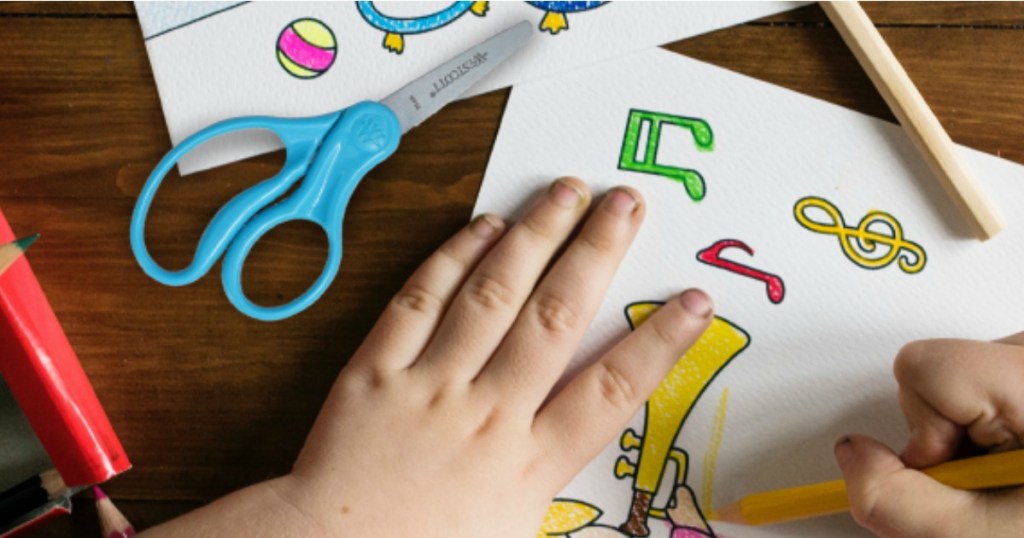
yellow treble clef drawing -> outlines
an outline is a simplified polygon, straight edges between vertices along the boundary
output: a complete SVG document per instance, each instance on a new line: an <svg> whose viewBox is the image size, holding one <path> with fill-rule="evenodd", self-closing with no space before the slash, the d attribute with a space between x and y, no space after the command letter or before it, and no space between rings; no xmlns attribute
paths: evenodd
<svg viewBox="0 0 1024 538"><path fill-rule="evenodd" d="M828 201L819 197L809 196L798 200L794 208L795 217L800 225L813 232L837 236L846 256L857 265L869 269L879 269L887 266L896 260L902 271L909 274L920 272L924 268L926 261L926 253L920 245L904 238L901 224L890 214L873 209L864 216L856 227L848 227L838 209ZM815 221L806 214L807 208L815 208L824 212L830 218L828 222Z"/></svg>

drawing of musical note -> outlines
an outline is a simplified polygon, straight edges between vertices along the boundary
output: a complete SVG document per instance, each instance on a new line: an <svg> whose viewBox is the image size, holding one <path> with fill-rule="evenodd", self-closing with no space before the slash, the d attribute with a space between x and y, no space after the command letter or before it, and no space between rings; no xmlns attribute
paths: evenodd
<svg viewBox="0 0 1024 538"><path fill-rule="evenodd" d="M635 465L623 456L616 461L615 475L619 478L634 477L633 496L627 521L618 528L633 537L649 536L648 516L665 519L670 518L669 509L674 510L677 519L683 519L687 511L700 517L688 518L685 525L713 536L697 504L696 498L686 481L688 463L685 451L675 447L675 441L691 409L720 371L749 345L750 337L745 331L727 320L716 316L707 330L676 364L646 403L644 432L641 436L628 428L620 440L620 445L624 451L638 450L639 454ZM646 321L663 303L657 302L638 302L626 306L626 315L632 330ZM663 479L672 480L674 494L666 507L651 506ZM668 462L673 464L671 474L665 472ZM684 522L672 520L677 524Z"/></svg>
<svg viewBox="0 0 1024 538"><path fill-rule="evenodd" d="M706 152L713 151L713 133L709 124L701 119L635 109L631 109L629 115L618 166L619 169L659 175L682 184L693 201L701 201L705 195L705 184L702 176L697 170L659 164L656 162L663 124L675 125L688 130L691 134L697 149ZM646 143L642 149L642 159L636 160L644 125L648 125L648 133Z"/></svg>
<svg viewBox="0 0 1024 538"><path fill-rule="evenodd" d="M729 260L721 258L721 252L726 249L734 247L742 250L751 256L755 255L753 249L743 242L735 239L724 239L697 253L697 259L704 263L764 282L767 289L767 294L771 302L777 304L781 303L784 297L785 289L781 277Z"/></svg>
<svg viewBox="0 0 1024 538"><path fill-rule="evenodd" d="M886 267L895 260L903 272L910 274L918 273L924 268L926 261L926 253L921 246L904 238L901 224L890 214L873 209L864 216L856 227L848 227L838 209L828 201L820 197L808 196L797 201L794 208L795 218L800 225L813 232L837 236L844 253L854 263L864 268L873 270ZM821 222L811 219L806 213L807 208L814 208L824 212L829 218L830 222Z"/></svg>

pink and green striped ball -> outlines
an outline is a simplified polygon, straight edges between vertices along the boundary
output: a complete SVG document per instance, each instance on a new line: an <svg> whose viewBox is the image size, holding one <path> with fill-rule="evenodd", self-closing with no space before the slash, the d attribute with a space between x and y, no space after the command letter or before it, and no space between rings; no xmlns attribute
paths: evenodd
<svg viewBox="0 0 1024 538"><path fill-rule="evenodd" d="M287 73L297 78L304 79L316 78L326 72L334 62L336 56L337 42L331 29L321 21L309 17L293 21L281 31L277 41L277 60Z"/></svg>

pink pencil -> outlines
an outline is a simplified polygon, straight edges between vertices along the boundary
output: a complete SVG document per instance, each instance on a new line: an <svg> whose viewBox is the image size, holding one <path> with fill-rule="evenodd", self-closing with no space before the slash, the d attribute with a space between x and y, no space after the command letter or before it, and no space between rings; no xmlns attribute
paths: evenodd
<svg viewBox="0 0 1024 538"><path fill-rule="evenodd" d="M104 538L129 538L135 536L135 531L133 527L102 490L97 486L93 486L93 491L96 501L96 508L99 518Z"/></svg>

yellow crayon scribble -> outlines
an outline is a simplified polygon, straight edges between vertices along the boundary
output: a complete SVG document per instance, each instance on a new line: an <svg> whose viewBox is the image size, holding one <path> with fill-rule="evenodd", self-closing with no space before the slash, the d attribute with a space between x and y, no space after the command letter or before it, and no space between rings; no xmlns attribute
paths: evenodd
<svg viewBox="0 0 1024 538"><path fill-rule="evenodd" d="M713 497L714 475L720 446L724 431L727 409L729 389L724 388L714 416L714 423L708 449L705 455L703 470L702 500L701 505L706 508L713 506Z"/></svg>
<svg viewBox="0 0 1024 538"><path fill-rule="evenodd" d="M549 506L536 538L545 538L551 536L563 536L587 526L591 524L601 516L602 511L596 507L585 502L573 500L555 499Z"/></svg>

